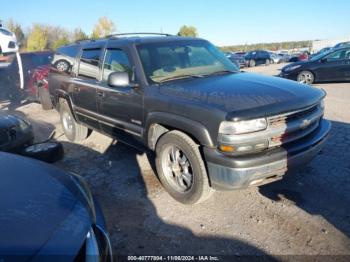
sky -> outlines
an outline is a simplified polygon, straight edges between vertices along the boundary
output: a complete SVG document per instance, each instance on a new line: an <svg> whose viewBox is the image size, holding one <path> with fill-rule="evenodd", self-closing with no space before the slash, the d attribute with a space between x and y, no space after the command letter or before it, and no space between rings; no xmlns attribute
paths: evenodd
<svg viewBox="0 0 350 262"><path fill-rule="evenodd" d="M228 45L307 40L322 39L350 36L350 0L344 0L244 0L128 0L61 0L57 1L37 0L14 0L8 1L2 0L0 4L0 19L5 21L10 18L21 24L24 28L28 28L34 23L41 23L61 26L71 30L77 27L82 28L86 33L91 34L93 26L102 15L111 19L116 24L118 33L131 32L160 32L176 34L182 25L192 25L197 28L199 36L208 40L219 46Z"/></svg>

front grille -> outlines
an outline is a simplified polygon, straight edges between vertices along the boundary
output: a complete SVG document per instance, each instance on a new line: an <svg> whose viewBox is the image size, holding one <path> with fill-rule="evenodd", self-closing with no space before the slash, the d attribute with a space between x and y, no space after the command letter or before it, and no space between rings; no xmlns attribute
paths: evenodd
<svg viewBox="0 0 350 262"><path fill-rule="evenodd" d="M271 135L269 139L269 148L279 146L298 140L306 136L316 130L323 115L323 109L318 105L306 109L295 112L285 114L268 118L269 127L268 128L269 132Z"/></svg>

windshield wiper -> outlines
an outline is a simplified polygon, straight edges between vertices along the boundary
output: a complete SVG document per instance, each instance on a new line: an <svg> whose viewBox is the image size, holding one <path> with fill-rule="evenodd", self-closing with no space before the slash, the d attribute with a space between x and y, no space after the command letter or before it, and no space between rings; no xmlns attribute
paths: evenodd
<svg viewBox="0 0 350 262"><path fill-rule="evenodd" d="M201 76L205 77L215 75L230 74L237 73L236 71L228 70L221 70L219 71L218 71L211 73L203 75Z"/></svg>
<svg viewBox="0 0 350 262"><path fill-rule="evenodd" d="M159 81L158 83L162 83L174 80L176 80L188 78L202 78L205 76L203 75L199 75L185 74L181 74L183 75L179 75L165 78Z"/></svg>

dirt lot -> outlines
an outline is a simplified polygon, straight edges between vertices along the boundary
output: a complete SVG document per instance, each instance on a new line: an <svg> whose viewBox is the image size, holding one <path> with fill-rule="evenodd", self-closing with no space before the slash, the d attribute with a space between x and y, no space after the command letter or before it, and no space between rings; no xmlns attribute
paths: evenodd
<svg viewBox="0 0 350 262"><path fill-rule="evenodd" d="M42 111L40 105L34 103L12 108L16 113L27 116L35 126L37 140L45 138L52 130L56 129L56 138L64 143L66 156L63 161L56 163L59 167L80 174L86 178L95 196L101 205L106 217L115 253L120 254L202 254L220 255L233 254L238 256L247 254L288 255L350 255L350 88L350 83L316 85L327 90L326 109L326 118L331 119L333 127L330 138L324 149L310 165L278 182L263 187L231 192L216 192L212 198L203 204L192 206L185 206L176 202L164 191L156 178L152 167L153 155L130 148L95 132L82 144L71 144L62 134L57 111ZM268 67L262 66L246 70L271 75L277 75L280 65L272 65Z"/></svg>

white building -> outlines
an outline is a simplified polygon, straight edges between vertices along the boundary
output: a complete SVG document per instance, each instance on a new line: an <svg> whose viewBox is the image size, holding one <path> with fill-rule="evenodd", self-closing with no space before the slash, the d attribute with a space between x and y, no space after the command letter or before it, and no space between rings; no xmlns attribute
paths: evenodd
<svg viewBox="0 0 350 262"><path fill-rule="evenodd" d="M312 42L312 51L315 52L316 52L322 49L323 48L328 47L332 47L337 44L342 42L346 42L350 41L350 36L347 37L332 39L316 40Z"/></svg>

